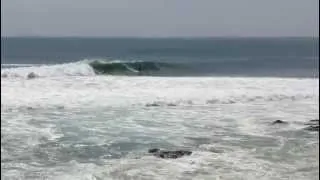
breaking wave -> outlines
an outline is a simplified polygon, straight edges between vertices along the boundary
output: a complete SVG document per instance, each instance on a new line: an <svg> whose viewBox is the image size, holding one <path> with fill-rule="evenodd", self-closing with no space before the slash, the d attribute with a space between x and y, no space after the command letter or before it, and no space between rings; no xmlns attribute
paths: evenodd
<svg viewBox="0 0 320 180"><path fill-rule="evenodd" d="M60 64L53 65L23 64L1 64L1 78L14 77L21 77L31 79L31 78L42 77L68 76L83 76L106 75L153 75L165 71L165 69L171 69L177 67L176 65L167 63L163 63L143 61L117 61L95 60L84 60L79 62Z"/></svg>

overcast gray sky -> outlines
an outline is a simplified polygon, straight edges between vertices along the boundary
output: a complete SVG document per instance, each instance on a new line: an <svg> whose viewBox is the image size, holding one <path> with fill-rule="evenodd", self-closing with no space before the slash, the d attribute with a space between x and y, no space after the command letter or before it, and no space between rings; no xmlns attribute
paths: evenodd
<svg viewBox="0 0 320 180"><path fill-rule="evenodd" d="M122 36L144 36L148 37L157 36L161 37L176 36L318 36L319 24L319 0L1 0L1 35L6 36Z"/></svg>

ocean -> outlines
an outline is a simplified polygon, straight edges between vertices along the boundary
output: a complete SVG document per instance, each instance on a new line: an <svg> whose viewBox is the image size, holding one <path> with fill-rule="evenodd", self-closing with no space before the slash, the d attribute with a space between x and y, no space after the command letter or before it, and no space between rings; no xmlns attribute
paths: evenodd
<svg viewBox="0 0 320 180"><path fill-rule="evenodd" d="M161 180L165 179L194 180L207 179L232 180L236 179L255 180L301 179L306 180L319 179L319 132L308 130L310 120L319 120L319 38L66 38L27 38L1 37L1 179L44 179L71 180L88 179L95 180L110 179ZM152 148L174 151L179 150L188 150L193 154L174 159L159 158L147 152ZM272 124L276 119L286 122L281 124Z"/></svg>

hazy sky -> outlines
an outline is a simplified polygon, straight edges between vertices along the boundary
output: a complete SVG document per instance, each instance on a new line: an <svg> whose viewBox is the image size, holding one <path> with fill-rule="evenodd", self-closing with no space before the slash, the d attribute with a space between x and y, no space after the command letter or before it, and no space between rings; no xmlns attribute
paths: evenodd
<svg viewBox="0 0 320 180"><path fill-rule="evenodd" d="M318 36L319 26L319 0L1 0L1 36L8 36L120 36L159 36L163 37L172 36Z"/></svg>

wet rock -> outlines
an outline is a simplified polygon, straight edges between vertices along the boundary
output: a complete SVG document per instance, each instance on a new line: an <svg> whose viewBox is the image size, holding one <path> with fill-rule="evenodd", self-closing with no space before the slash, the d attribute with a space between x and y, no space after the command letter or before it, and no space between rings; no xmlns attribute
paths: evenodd
<svg viewBox="0 0 320 180"><path fill-rule="evenodd" d="M174 159L179 158L186 155L190 155L193 153L190 151L183 150L169 151L165 151L155 148L153 149L149 149L149 151L147 151L157 157L167 159Z"/></svg>
<svg viewBox="0 0 320 180"><path fill-rule="evenodd" d="M33 72L32 72L27 75L27 79L33 79L37 77L37 75Z"/></svg>
<svg viewBox="0 0 320 180"><path fill-rule="evenodd" d="M304 124L306 125L319 125L319 120L317 119L313 119L315 120L311 120L307 123Z"/></svg>
<svg viewBox="0 0 320 180"><path fill-rule="evenodd" d="M315 122L319 123L319 119L312 119L314 120L310 120L310 122Z"/></svg>
<svg viewBox="0 0 320 180"><path fill-rule="evenodd" d="M148 152L149 153L155 153L160 151L160 149L154 148L153 149L149 149Z"/></svg>
<svg viewBox="0 0 320 180"><path fill-rule="evenodd" d="M305 130L312 131L318 131L319 133L319 125L314 126L312 125L307 127L306 126Z"/></svg>
<svg viewBox="0 0 320 180"><path fill-rule="evenodd" d="M279 124L287 124L289 123L281 120L276 120L272 122L272 125Z"/></svg>
<svg viewBox="0 0 320 180"><path fill-rule="evenodd" d="M157 107L161 105L156 103L152 103L150 104L146 104L147 107Z"/></svg>

